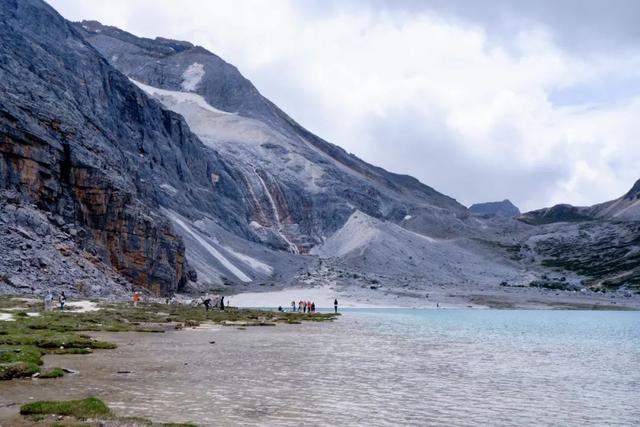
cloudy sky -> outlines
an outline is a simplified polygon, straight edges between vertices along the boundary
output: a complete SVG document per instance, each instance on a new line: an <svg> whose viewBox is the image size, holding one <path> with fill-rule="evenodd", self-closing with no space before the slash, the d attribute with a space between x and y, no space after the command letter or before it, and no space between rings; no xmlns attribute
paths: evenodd
<svg viewBox="0 0 640 427"><path fill-rule="evenodd" d="M145 37L160 36L190 41L203 46L237 66L263 93L308 129L368 161L399 173L409 174L468 205L475 202L509 198L524 211L562 202L587 205L615 198L625 193L640 176L640 2L633 0L482 0L339 0L49 0L50 4L70 20L95 19Z"/></svg>

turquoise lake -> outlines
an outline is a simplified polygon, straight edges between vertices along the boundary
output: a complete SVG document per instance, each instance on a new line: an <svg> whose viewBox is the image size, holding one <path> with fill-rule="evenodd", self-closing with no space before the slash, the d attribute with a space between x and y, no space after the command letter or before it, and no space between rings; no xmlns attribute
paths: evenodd
<svg viewBox="0 0 640 427"><path fill-rule="evenodd" d="M80 397L91 393L105 399L119 414L203 425L308 426L488 425L492 426L537 425L577 426L588 425L640 425L640 312L561 311L348 309L337 322L270 327L201 329L159 334L98 334L119 344L119 348L85 357L57 356L46 363L78 369L82 374L33 386L29 380L0 386L1 395L10 400L26 396L38 398ZM122 369L133 371L126 375L115 374Z"/></svg>

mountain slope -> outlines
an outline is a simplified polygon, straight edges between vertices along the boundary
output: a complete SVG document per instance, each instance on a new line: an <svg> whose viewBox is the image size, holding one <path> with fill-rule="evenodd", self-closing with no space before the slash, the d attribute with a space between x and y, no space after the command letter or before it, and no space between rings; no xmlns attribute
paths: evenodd
<svg viewBox="0 0 640 427"><path fill-rule="evenodd" d="M531 224L545 224L557 222L569 222L586 221L599 219L608 220L633 221L640 221L640 179L634 185L629 192L617 199L588 207L578 207L566 204L561 204L550 207L528 212L518 218L522 221Z"/></svg>
<svg viewBox="0 0 640 427"><path fill-rule="evenodd" d="M534 229L534 233L522 246L522 258L534 257L544 266L560 270L575 272L585 277L584 283L595 289L630 289L640 290L640 179L634 185L630 191L618 199L588 207L576 207L569 205L559 205L523 214L518 219L529 224L539 225Z"/></svg>
<svg viewBox="0 0 640 427"><path fill-rule="evenodd" d="M78 252L88 250L95 263L104 263L136 285L146 287L158 293L171 293L186 283L184 245L167 220L156 210L160 204L182 211L193 209L217 209L210 173L226 177L223 188L215 188L215 194L235 191L235 184L217 157L194 136L180 116L165 109L149 98L103 58L74 28L44 2L33 0L0 0L0 92L4 94L0 99L0 188L6 189L0 202L46 212L52 226L63 229ZM18 261L2 263L3 276L19 278L25 272ZM160 189L167 182L178 194L168 199ZM242 211L238 203L225 205L231 212ZM56 283L63 279L58 277L51 280ZM72 290L73 284L63 283Z"/></svg>
<svg viewBox="0 0 640 427"><path fill-rule="evenodd" d="M154 40L139 38L113 27L85 21L76 26L85 33L85 37L117 68L170 108L183 114L189 124L207 145L215 148L245 184L247 203L253 207L250 220L272 231L272 241L278 248L307 251L325 236L339 228L356 208L375 217L399 222L407 215L428 217L424 231L443 236L457 233L463 225L459 220L467 216L466 209L455 201L410 177L392 174L369 164L308 132L260 94L235 68L199 46L158 38Z"/></svg>
<svg viewBox="0 0 640 427"><path fill-rule="evenodd" d="M506 199L499 202L490 202L474 204L468 208L470 212L475 215L492 215L499 216L507 218L511 218L520 215L520 211L510 200Z"/></svg>

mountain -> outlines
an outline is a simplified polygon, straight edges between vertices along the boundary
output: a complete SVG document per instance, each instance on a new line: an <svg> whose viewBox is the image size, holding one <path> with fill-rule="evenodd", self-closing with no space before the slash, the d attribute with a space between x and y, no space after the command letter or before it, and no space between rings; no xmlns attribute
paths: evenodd
<svg viewBox="0 0 640 427"><path fill-rule="evenodd" d="M205 286L233 286L265 280L288 281L315 259L303 255L341 227L356 209L382 220L400 222L411 216L413 226L438 237L455 236L469 226L465 207L411 177L393 174L369 164L306 131L264 97L235 68L201 47L166 39L147 40L94 22L72 25L42 1L1 0L0 89L4 95L0 101L0 178L2 219L8 231L3 238L0 288L40 289L47 286L96 293L127 292L132 285L167 295L195 283ZM39 272L27 267L33 260L41 260Z"/></svg>
<svg viewBox="0 0 640 427"><path fill-rule="evenodd" d="M182 212L190 210L239 209L238 204L230 202L222 208L215 203L214 194L237 192L236 185L219 159L194 136L182 118L151 100L126 77L115 69L66 21L43 1L1 0L0 5L0 93L0 189L4 190L0 203L8 227L2 238L2 285L20 284L34 289L50 286L74 291L90 287L103 292L122 292L132 284L165 294L175 292L188 282L184 243L164 215L157 211L160 205ZM161 185L170 181L178 194L170 198L164 196ZM224 178L224 184L215 188L210 176L214 172ZM26 267L33 259L40 259L38 272Z"/></svg>
<svg viewBox="0 0 640 427"><path fill-rule="evenodd" d="M633 186L629 192L617 199L588 207L578 207L566 204L561 204L550 207L528 212L518 218L522 221L531 224L545 224L557 222L572 222L587 221L599 219L626 221L640 221L640 179Z"/></svg>
<svg viewBox="0 0 640 427"><path fill-rule="evenodd" d="M618 199L588 207L579 207L563 204L522 214L518 219L529 224L537 225L534 232L521 247L523 258L535 258L541 265L562 271L570 271L585 277L584 282L594 289L607 290L626 288L640 290L640 179L634 185L630 191Z"/></svg>
<svg viewBox="0 0 640 427"><path fill-rule="evenodd" d="M473 205L469 207L469 212L475 215L486 216L497 216L507 218L512 218L520 215L520 211L510 200L506 199L498 202L490 202L473 204Z"/></svg>
<svg viewBox="0 0 640 427"><path fill-rule="evenodd" d="M539 280L557 280L566 290L634 287L639 281L637 223L639 183L623 198L590 208L566 208L570 213L521 215L520 221L500 215L473 215L455 200L408 176L395 174L369 164L304 129L264 96L233 66L205 49L187 42L159 38L147 39L92 21L71 24L40 0L0 0L0 244L0 292L39 293L45 289L66 290L72 295L113 296L129 294L132 289L144 289L155 295L202 291L231 292L290 286L326 285L338 290L374 292L364 298L424 298L427 289L443 298L495 301L500 295L524 299L540 295ZM573 215L586 221L574 223L548 221Z"/></svg>
<svg viewBox="0 0 640 427"><path fill-rule="evenodd" d="M183 214L179 223L173 223L186 240L188 257L202 278L214 283L246 282L276 277L286 281L290 274L278 274L287 265L297 265L294 269L305 270L312 257L289 257L284 264L280 256L266 259L261 254L264 247L297 255L305 255L342 227L355 210L380 220L400 224L413 231L438 238L456 238L479 232L480 228L461 204L410 177L391 173L367 163L307 131L257 91L255 87L232 66L204 48L185 42L160 38L152 39L140 38L116 28L103 25L95 21L76 23L76 29L116 68L147 94L169 109L183 116L190 128L222 161L238 185L236 198L244 207L235 210L236 216L214 210L195 210ZM237 254L244 254L268 266L274 274L268 277L243 265L229 250ZM211 247L229 260L212 269ZM226 248L221 248L219 235L225 231L231 231L233 236L228 235ZM227 203L225 197L217 197L218 206ZM170 211L168 218L176 218ZM165 191L167 198L172 191Z"/></svg>

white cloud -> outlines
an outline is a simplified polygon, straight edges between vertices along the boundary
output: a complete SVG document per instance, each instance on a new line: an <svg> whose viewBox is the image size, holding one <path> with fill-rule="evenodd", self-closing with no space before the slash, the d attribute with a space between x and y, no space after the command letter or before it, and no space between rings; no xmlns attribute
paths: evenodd
<svg viewBox="0 0 640 427"><path fill-rule="evenodd" d="M585 93L596 84L605 93L609 83L637 81L640 58L637 51L601 50L572 52L556 44L553 31L540 23L529 23L497 38L488 35L481 23L461 20L429 10L375 9L364 3L337 3L326 14L305 8L305 1L225 1L113 0L107 1L55 0L50 3L69 19L96 19L146 37L161 36L187 40L206 47L237 67L268 97L310 130L371 162L396 172L409 174L464 203L510 198L524 210L562 202L591 204L622 195L640 175L636 145L640 134L640 94L617 87L616 101L589 105L554 104L554 94L569 90Z"/></svg>

